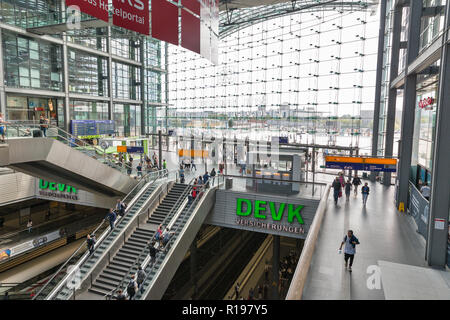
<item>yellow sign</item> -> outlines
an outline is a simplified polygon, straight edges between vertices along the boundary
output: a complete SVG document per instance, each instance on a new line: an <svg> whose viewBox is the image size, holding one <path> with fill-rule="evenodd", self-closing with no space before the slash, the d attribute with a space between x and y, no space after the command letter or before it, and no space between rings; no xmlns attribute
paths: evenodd
<svg viewBox="0 0 450 320"><path fill-rule="evenodd" d="M398 211L401 212L405 212L404 207L404 202L400 202Z"/></svg>

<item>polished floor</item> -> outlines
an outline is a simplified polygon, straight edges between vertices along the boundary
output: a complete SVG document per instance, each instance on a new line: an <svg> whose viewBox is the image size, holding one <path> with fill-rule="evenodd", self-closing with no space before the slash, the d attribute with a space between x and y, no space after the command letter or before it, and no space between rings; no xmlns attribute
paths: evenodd
<svg viewBox="0 0 450 320"><path fill-rule="evenodd" d="M345 196L339 200L338 205L334 204L332 193L330 193L327 210L322 225L308 277L303 294L303 299L309 300L324 299L354 300L365 299L383 299L390 298L390 291L397 286L396 282L391 282L387 286L388 275L383 279L381 272L380 261L404 265L405 271L410 266L428 268L425 259L425 240L416 231L417 227L411 216L396 211L394 203L394 188L382 186L378 183L369 183L371 191L365 208L360 193L355 198L352 192L349 202L345 201ZM338 253L338 249L342 240L348 229L352 229L360 242L356 249L355 259L352 273L345 269L343 255ZM414 283L415 279L410 279L409 286L417 288L421 283Z"/></svg>

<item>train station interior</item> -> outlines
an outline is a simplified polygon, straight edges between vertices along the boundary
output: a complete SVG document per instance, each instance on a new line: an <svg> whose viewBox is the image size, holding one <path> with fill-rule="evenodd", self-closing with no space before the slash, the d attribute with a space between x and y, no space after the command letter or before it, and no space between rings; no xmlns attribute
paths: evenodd
<svg viewBox="0 0 450 320"><path fill-rule="evenodd" d="M450 149L446 142L450 135L450 5L444 0L201 0L0 0L0 300L235 300L450 300Z"/></svg>

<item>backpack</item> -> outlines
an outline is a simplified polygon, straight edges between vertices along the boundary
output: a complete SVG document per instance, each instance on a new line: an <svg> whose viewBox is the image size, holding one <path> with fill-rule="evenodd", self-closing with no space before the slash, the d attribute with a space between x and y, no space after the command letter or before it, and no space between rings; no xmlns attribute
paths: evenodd
<svg viewBox="0 0 450 320"><path fill-rule="evenodd" d="M127 287L127 291L133 291L134 293L135 289L135 282L134 280L130 280L130 281Z"/></svg>
<svg viewBox="0 0 450 320"><path fill-rule="evenodd" d="M352 238L351 237L350 242L352 242L352 239L357 243L355 244L360 244L359 240L353 235L352 234ZM344 241L347 241L347 234L344 239ZM353 247L354 249L356 245L351 243Z"/></svg>

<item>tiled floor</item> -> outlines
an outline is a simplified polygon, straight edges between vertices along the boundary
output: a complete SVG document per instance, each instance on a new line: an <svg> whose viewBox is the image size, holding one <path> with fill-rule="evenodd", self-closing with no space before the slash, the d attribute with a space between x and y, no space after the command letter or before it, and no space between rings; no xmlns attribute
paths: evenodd
<svg viewBox="0 0 450 320"><path fill-rule="evenodd" d="M352 194L349 202L345 202L345 197L340 199L338 205L334 205L331 192L328 201L328 207L322 225L308 277L303 294L303 299L382 299L389 298L391 290L402 283L400 279L383 280L381 286L370 289L366 282L373 280L374 270L379 270L378 260L419 267L426 267L425 254L425 240L417 233L415 224L411 217L406 214L397 212L394 205L394 188L368 182L371 189L366 208L362 204L361 194L356 198ZM357 246L352 274L344 268L343 255L338 254L338 249L342 240L348 229L352 229L361 244ZM422 284L414 282L417 278L410 278L409 282L411 286L418 288Z"/></svg>

